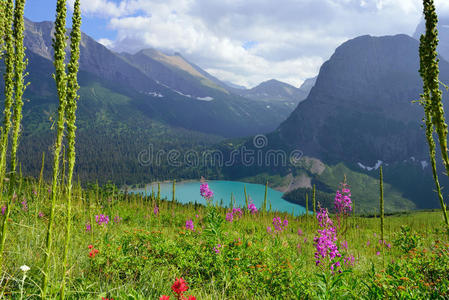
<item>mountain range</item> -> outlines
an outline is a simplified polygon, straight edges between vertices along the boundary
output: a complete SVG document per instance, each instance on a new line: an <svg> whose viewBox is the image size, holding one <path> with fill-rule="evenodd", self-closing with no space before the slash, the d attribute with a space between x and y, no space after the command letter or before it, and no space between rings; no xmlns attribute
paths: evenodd
<svg viewBox="0 0 449 300"><path fill-rule="evenodd" d="M190 62L179 53L169 54L153 49L145 49L133 54L113 52L83 33L81 52L79 80L81 87L78 113L77 156L76 171L83 181L110 180L118 184L131 184L163 179L200 177L234 179L256 182L270 181L270 185L285 192L285 198L304 205L305 195L316 184L322 205L331 206L333 193L345 176L352 187L353 195L359 211L370 212L377 210L378 184L377 171L381 164L384 168L386 209L390 211L418 208L438 207L438 202L434 194L424 133L421 124L423 109L412 100L418 100L422 85L419 75L418 42L409 36L401 35L380 37L362 36L343 43L321 67L318 76L305 81L301 87L297 88L273 79L249 89L221 81ZM36 175L40 167L41 153L46 152L49 157L54 137L52 125L56 115L58 101L53 78L51 37L54 29L51 22L36 23L26 20L25 42L29 63L28 68L30 85L25 93L28 100L24 107L24 128L19 151L24 173ZM185 166L175 167L169 163L144 165L139 159L141 154L153 151L179 152L220 150L227 155L244 146L249 150L267 152L272 150L290 153L295 150L303 156L292 165L246 165L238 157L232 166ZM449 64L442 58L440 62L440 77L443 82L449 82ZM267 144L262 148L254 142L254 134L266 133ZM447 180L443 176L442 183L447 186ZM47 158L46 169L51 169Z"/></svg>
<svg viewBox="0 0 449 300"><path fill-rule="evenodd" d="M418 41L406 35L375 37L366 35L347 41L337 48L332 56L321 67L316 82L305 100L299 103L290 116L274 131L266 136L266 147L261 149L251 138L241 144L256 153L263 151L262 157L280 150L287 154L296 151L302 155L301 160L286 166L276 165L268 167L255 165L248 167L242 162L228 168L226 175L262 183L268 177L273 183L286 192L286 199L305 205L305 193L309 193L314 183L317 187L323 204L331 208L335 191L346 176L353 189L353 196L366 213L376 211L378 204L378 168L383 164L384 171L386 206L390 211L414 208L438 207L428 160L428 150L422 126L423 108L412 100L419 100L422 84L419 73ZM449 82L449 64L442 58L440 64L440 79L444 82ZM234 149L223 142L221 147L229 152ZM446 176L441 173L441 181L446 185ZM449 96L446 91L442 97Z"/></svg>

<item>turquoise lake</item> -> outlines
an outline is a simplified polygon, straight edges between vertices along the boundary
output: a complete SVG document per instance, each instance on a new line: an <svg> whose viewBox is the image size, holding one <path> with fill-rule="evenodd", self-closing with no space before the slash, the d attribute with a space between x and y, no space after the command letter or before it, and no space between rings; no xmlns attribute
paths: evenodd
<svg viewBox="0 0 449 300"><path fill-rule="evenodd" d="M222 201L224 207L230 207L231 192L235 200L236 206L243 207L245 206L244 186L246 188L247 193L259 210L264 202L265 185L247 183L235 181L208 181L209 187L214 193L213 201L219 203ZM195 202L205 204L206 202L200 195L200 187L201 183L198 181L177 182L175 194L177 202L186 203L193 203ZM269 203L271 202L272 210L274 211L294 213L296 215L305 214L305 208L299 205L293 204L281 198L284 193L268 188L267 198ZM161 183L161 198L172 199L172 182L168 183ZM145 189L150 195L152 188L157 192L157 183L149 184L144 188L131 189L130 192L145 194ZM267 204L267 209L269 209L269 204Z"/></svg>

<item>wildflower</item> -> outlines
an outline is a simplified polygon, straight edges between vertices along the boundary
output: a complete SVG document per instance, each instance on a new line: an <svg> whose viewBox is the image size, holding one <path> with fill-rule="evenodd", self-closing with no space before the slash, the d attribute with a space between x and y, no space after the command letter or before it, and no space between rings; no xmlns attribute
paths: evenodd
<svg viewBox="0 0 449 300"><path fill-rule="evenodd" d="M282 232L288 225L288 220L286 219L285 218L282 222L280 217L274 217L272 221L273 227L274 225L274 230L277 232Z"/></svg>
<svg viewBox="0 0 449 300"><path fill-rule="evenodd" d="M196 297L195 297L191 295L186 299L189 300L196 300Z"/></svg>
<svg viewBox="0 0 449 300"><path fill-rule="evenodd" d="M213 196L214 195L212 190L210 190L210 189L207 182L202 184L201 183L200 190L200 195L207 200L210 200Z"/></svg>
<svg viewBox="0 0 449 300"><path fill-rule="evenodd" d="M248 209L251 213L252 214L258 213L256 212L258 211L257 208L254 203L253 204L251 197L250 199L250 204L249 202L247 209L248 207Z"/></svg>
<svg viewBox="0 0 449 300"><path fill-rule="evenodd" d="M2 206L1 209L1 214L4 215L6 210L6 206Z"/></svg>
<svg viewBox="0 0 449 300"><path fill-rule="evenodd" d="M37 192L34 188L32 192L34 196L37 196Z"/></svg>
<svg viewBox="0 0 449 300"><path fill-rule="evenodd" d="M347 241L342 241L344 242L340 242L342 243L340 244L343 249L347 249L348 248L348 244Z"/></svg>
<svg viewBox="0 0 449 300"><path fill-rule="evenodd" d="M88 248L91 249L93 248L93 245L89 245Z"/></svg>
<svg viewBox="0 0 449 300"><path fill-rule="evenodd" d="M344 257L344 263L348 266L353 266L354 264L355 259L353 255L348 255Z"/></svg>
<svg viewBox="0 0 449 300"><path fill-rule="evenodd" d="M230 213L226 213L226 221L231 222L233 221L233 215L230 211Z"/></svg>
<svg viewBox="0 0 449 300"><path fill-rule="evenodd" d="M172 288L173 292L177 294L182 297L182 295L186 290L187 292L188 288L187 284L184 280L183 278L176 278L176 279L171 288Z"/></svg>
<svg viewBox="0 0 449 300"><path fill-rule="evenodd" d="M27 202L25 198L21 203L22 205L22 210L27 211L28 209Z"/></svg>
<svg viewBox="0 0 449 300"><path fill-rule="evenodd" d="M223 245L219 244L213 248L214 252L218 254L219 252L220 254L220 249L222 246Z"/></svg>
<svg viewBox="0 0 449 300"><path fill-rule="evenodd" d="M301 236L303 235L303 232L300 227L298 230L298 235Z"/></svg>
<svg viewBox="0 0 449 300"><path fill-rule="evenodd" d="M100 215L96 215L96 221L98 225L103 225L103 224L107 225L109 222L109 216L108 216L101 214Z"/></svg>
<svg viewBox="0 0 449 300"><path fill-rule="evenodd" d="M113 221L115 222L113 223L118 223L123 219L118 216L115 216Z"/></svg>
<svg viewBox="0 0 449 300"><path fill-rule="evenodd" d="M90 232L92 228L91 227L90 223L86 223L85 227L86 225L86 227L85 231L88 232Z"/></svg>
<svg viewBox="0 0 449 300"><path fill-rule="evenodd" d="M192 220L190 219L186 221L186 225L185 226L187 230L192 230L193 232L194 228L194 224Z"/></svg>
<svg viewBox="0 0 449 300"><path fill-rule="evenodd" d="M156 204L153 211L154 213L154 215L158 216L159 210L159 208Z"/></svg>
<svg viewBox="0 0 449 300"><path fill-rule="evenodd" d="M163 295L158 299L161 300L168 300L171 298L169 296Z"/></svg>
<svg viewBox="0 0 449 300"><path fill-rule="evenodd" d="M378 257L380 255L380 251L377 251L376 254Z"/></svg>
<svg viewBox="0 0 449 300"><path fill-rule="evenodd" d="M30 267L26 265L22 265L20 268L22 272L26 273L27 272L30 270Z"/></svg>
<svg viewBox="0 0 449 300"><path fill-rule="evenodd" d="M368 248L370 245L370 241L368 240L366 244Z"/></svg>
<svg viewBox="0 0 449 300"><path fill-rule="evenodd" d="M271 234L272 230L273 229L269 226L267 226L267 233Z"/></svg>
<svg viewBox="0 0 449 300"><path fill-rule="evenodd" d="M40 211L38 214L39 218L43 218L44 217L44 213Z"/></svg>
<svg viewBox="0 0 449 300"><path fill-rule="evenodd" d="M328 215L327 209L320 208L320 212L316 215L319 222L319 226L323 229L318 229L318 236L315 237L314 240L316 251L315 253L316 263L317 266L321 264L323 259L327 259L331 262L337 257L341 257L336 244L337 240L336 232L332 221ZM333 272L335 267L339 268L340 264L338 261L335 263L331 263L330 268Z"/></svg>

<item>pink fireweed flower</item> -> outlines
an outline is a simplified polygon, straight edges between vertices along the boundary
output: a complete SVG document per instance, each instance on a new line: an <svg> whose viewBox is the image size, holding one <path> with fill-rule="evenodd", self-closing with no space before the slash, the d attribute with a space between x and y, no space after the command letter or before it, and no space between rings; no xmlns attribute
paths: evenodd
<svg viewBox="0 0 449 300"><path fill-rule="evenodd" d="M96 221L98 225L104 225L102 224L107 225L109 222L109 216L101 214L100 215L96 215Z"/></svg>
<svg viewBox="0 0 449 300"><path fill-rule="evenodd" d="M122 219L122 218L118 216L115 216L113 221L115 222L113 223L118 223L123 220Z"/></svg>
<svg viewBox="0 0 449 300"><path fill-rule="evenodd" d="M44 213L40 211L38 214L39 218L43 218L44 217Z"/></svg>
<svg viewBox="0 0 449 300"><path fill-rule="evenodd" d="M156 204L153 211L154 215L158 216L159 210L159 208Z"/></svg>
<svg viewBox="0 0 449 300"><path fill-rule="evenodd" d="M302 236L303 234L303 232L301 228L298 228L298 232L297 232L299 236Z"/></svg>
<svg viewBox="0 0 449 300"><path fill-rule="evenodd" d="M314 243L316 250L315 254L316 264L318 266L323 263L323 259L329 261L331 271L334 272L334 267L340 268L340 262L334 262L335 258L341 257L340 253L337 246L337 237L336 232L331 219L329 218L327 209L320 208L317 218L319 222L319 226L323 229L317 229L318 236L314 237Z"/></svg>
<svg viewBox="0 0 449 300"><path fill-rule="evenodd" d="M348 266L353 266L355 261L355 259L353 255L348 255L344 257L344 263Z"/></svg>
<svg viewBox="0 0 449 300"><path fill-rule="evenodd" d="M267 226L267 233L271 234L272 232L272 228L269 226Z"/></svg>
<svg viewBox="0 0 449 300"><path fill-rule="evenodd" d="M380 251L377 251L376 254L378 257L380 255Z"/></svg>
<svg viewBox="0 0 449 300"><path fill-rule="evenodd" d="M228 212L230 213L226 213L226 221L231 222L233 221L233 216L232 212Z"/></svg>
<svg viewBox="0 0 449 300"><path fill-rule="evenodd" d="M347 241L342 241L341 244L340 244L343 249L347 249L348 248L348 244Z"/></svg>
<svg viewBox="0 0 449 300"><path fill-rule="evenodd" d="M194 228L194 224L192 220L190 218L188 221L187 219L185 226L187 230L192 230L193 232Z"/></svg>
<svg viewBox="0 0 449 300"><path fill-rule="evenodd" d="M90 223L86 223L85 227L86 227L85 231L88 232L90 232L92 228L91 227Z"/></svg>
<svg viewBox="0 0 449 300"><path fill-rule="evenodd" d="M275 232L281 232L286 229L286 228L288 225L288 220L286 219L285 218L282 222L280 217L274 217L272 221L272 223L274 227Z"/></svg>
<svg viewBox="0 0 449 300"><path fill-rule="evenodd" d="M22 205L22 210L27 211L28 209L27 202L25 198L21 203Z"/></svg>
<svg viewBox="0 0 449 300"><path fill-rule="evenodd" d="M220 253L220 249L222 246L223 245L220 244L216 245L213 249L216 254Z"/></svg>
<svg viewBox="0 0 449 300"><path fill-rule="evenodd" d="M233 216L239 218L241 218L243 215L242 209L240 208L233 208L232 211Z"/></svg>
<svg viewBox="0 0 449 300"><path fill-rule="evenodd" d="M250 204L249 202L247 209L252 213L250 214L254 214L258 212L257 208L254 203L253 204L251 197L250 199Z"/></svg>
<svg viewBox="0 0 449 300"><path fill-rule="evenodd" d="M4 215L6 210L6 206L5 205L1 207L1 214Z"/></svg>
<svg viewBox="0 0 449 300"><path fill-rule="evenodd" d="M212 190L210 190L210 189L207 182L202 184L201 183L200 190L200 195L207 200L210 200L213 196L214 194Z"/></svg>

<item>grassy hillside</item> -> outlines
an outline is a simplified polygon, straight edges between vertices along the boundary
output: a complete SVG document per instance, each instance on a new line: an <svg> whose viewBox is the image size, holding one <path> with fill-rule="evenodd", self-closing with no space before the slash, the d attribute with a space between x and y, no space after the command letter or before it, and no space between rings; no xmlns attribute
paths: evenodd
<svg viewBox="0 0 449 300"><path fill-rule="evenodd" d="M316 266L314 238L318 233L317 221L311 217L294 217L290 215L259 212L255 214L245 212L241 219L235 214L233 222L225 221L226 209L173 203L162 199L120 194L110 186L102 189L93 188L86 190L74 189L73 228L70 250L67 296L71 299L98 299L102 297L118 299L158 299L162 295L174 295L171 288L175 278L182 277L190 287L184 295L193 295L198 299L274 299L362 298L371 299L396 298L407 299L444 298L449 296L449 243L442 231L442 217L440 212L419 212L387 217L385 221L385 244L379 244L379 220L374 218L348 218L346 232L339 234L337 244L342 255L341 261L343 273L333 273L322 265ZM0 293L8 298L35 298L39 295L45 231L48 222L49 206L47 187L26 179L18 195L21 203L16 203L10 218L10 234L8 234L3 282L0 286ZM57 226L54 235L55 250L52 254L49 297L56 297L61 277L61 257L65 226ZM63 194L58 201L55 224L64 224L65 203ZM272 223L276 215L289 224L277 233ZM100 224L94 219L102 214L109 217L109 222ZM25 276L20 269L23 264L30 267ZM186 229L187 220L192 220L194 230ZM354 262L345 263L343 257L354 257ZM219 231L215 234L210 232L211 227ZM211 219L210 212L215 210L215 217ZM267 232L267 226L271 227L272 233ZM335 215L331 215L335 225Z"/></svg>

